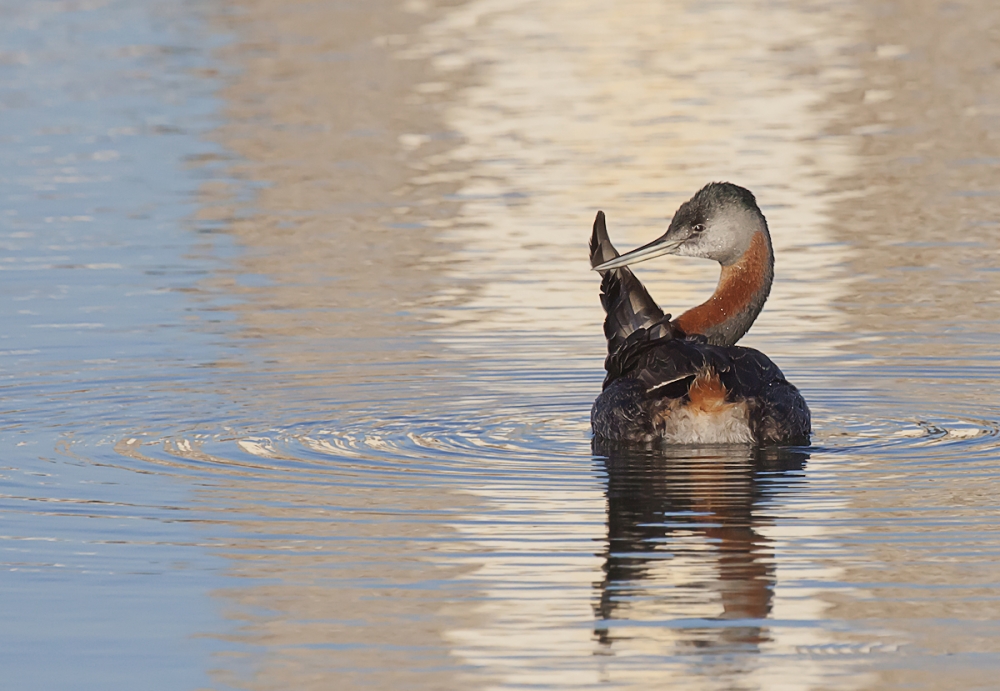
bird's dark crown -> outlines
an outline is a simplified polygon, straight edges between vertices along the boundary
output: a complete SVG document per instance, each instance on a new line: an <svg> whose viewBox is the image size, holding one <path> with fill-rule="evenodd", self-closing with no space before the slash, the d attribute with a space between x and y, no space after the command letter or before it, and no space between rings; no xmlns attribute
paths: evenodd
<svg viewBox="0 0 1000 691"><path fill-rule="evenodd" d="M715 213L725 208L733 206L754 211L758 215L763 216L756 202L754 195L746 188L727 182L714 182L706 185L700 190L688 201L681 205L675 215L673 223L678 225L684 223L691 225L703 224L713 217Z"/></svg>

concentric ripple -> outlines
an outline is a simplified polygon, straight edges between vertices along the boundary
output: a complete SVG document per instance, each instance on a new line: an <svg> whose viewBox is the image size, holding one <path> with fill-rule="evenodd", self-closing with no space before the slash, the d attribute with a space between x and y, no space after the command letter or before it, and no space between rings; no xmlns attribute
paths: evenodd
<svg viewBox="0 0 1000 691"><path fill-rule="evenodd" d="M565 473L590 455L589 409L562 404L528 405L491 408L487 415L471 406L443 413L431 421L423 416L387 416L373 410L311 428L300 426L244 436L203 434L155 439L136 437L121 438L113 448L136 469L155 467L180 474L231 474L264 480L277 474L290 481L332 481L339 475L348 475L357 480L391 478L396 482L454 485L528 473L540 479Z"/></svg>

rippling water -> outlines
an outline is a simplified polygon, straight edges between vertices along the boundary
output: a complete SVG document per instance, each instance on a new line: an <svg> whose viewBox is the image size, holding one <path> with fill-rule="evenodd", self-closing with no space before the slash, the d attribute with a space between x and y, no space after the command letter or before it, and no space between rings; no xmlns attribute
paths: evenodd
<svg viewBox="0 0 1000 691"><path fill-rule="evenodd" d="M995 498L1000 466L998 211L1000 11L989 2L590 2L507 0L145 2L11 2L0 9L0 546L3 599L0 652L5 688L395 688L988 689L1000 668L1000 505ZM754 189L773 230L778 262L774 294L745 342L768 353L803 391L814 413L814 445L804 450L685 449L654 453L591 447L588 410L604 375L597 279L586 264L586 240L596 208L606 210L613 239L626 248L658 236L675 207L711 179L728 179ZM639 268L661 306L676 313L711 293L717 268L672 257Z"/></svg>

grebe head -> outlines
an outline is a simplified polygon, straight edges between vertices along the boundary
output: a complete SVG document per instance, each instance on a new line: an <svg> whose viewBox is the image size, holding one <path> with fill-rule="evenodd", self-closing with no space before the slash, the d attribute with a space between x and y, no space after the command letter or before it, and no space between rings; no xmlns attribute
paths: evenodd
<svg viewBox="0 0 1000 691"><path fill-rule="evenodd" d="M713 183L706 186L678 209L664 235L651 243L594 267L602 273L662 255L671 254L706 258L719 262L721 266L720 279L715 291L707 301L686 311L671 323L687 335L702 335L713 345L733 345L746 333L760 312L769 294L773 279L774 257L766 221L751 193L744 188L728 183Z"/></svg>
<svg viewBox="0 0 1000 691"><path fill-rule="evenodd" d="M606 271L668 254L697 257L715 260L725 267L735 264L750 250L755 235L762 232L770 250L770 239L766 221L752 193L743 187L724 182L708 184L677 210L665 234L651 243L595 267L599 271Z"/></svg>

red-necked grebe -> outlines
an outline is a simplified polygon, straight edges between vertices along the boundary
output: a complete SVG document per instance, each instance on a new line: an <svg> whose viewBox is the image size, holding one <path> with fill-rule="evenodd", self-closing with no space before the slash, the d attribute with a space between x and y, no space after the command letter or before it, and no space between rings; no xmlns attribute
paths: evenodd
<svg viewBox="0 0 1000 691"><path fill-rule="evenodd" d="M595 436L611 441L680 444L738 443L743 444L808 444L810 432L810 412L803 398L772 361L759 351L734 345L751 326L765 303L773 280L773 252L767 223L751 192L731 183L710 183L679 207L663 237L621 256L609 241L603 211L597 214L590 243L591 266L603 275L601 301L607 315L603 326L608 341L607 372L602 391L592 408L592 426ZM705 302L685 312L674 320L662 312L627 265L668 254L699 257L719 262L722 274L714 294Z"/></svg>

